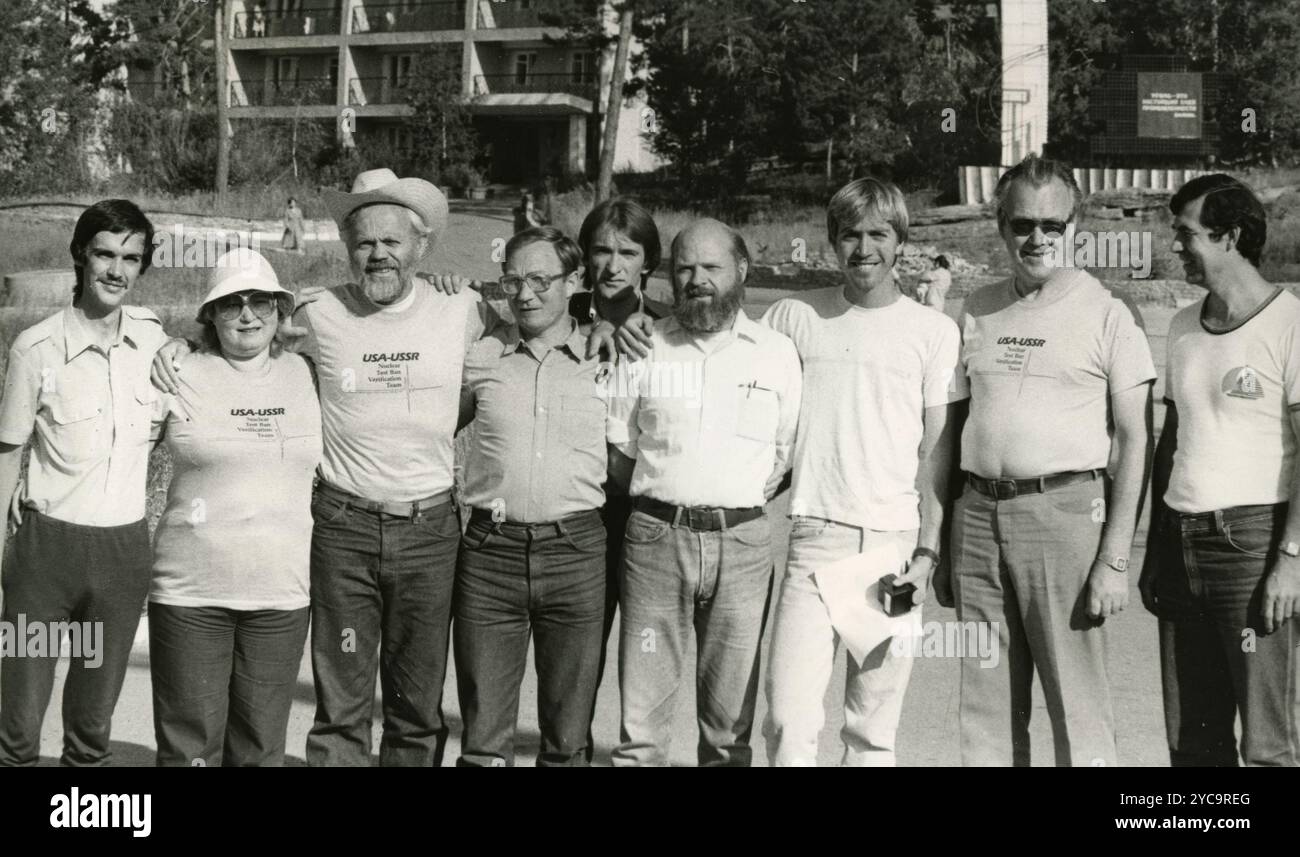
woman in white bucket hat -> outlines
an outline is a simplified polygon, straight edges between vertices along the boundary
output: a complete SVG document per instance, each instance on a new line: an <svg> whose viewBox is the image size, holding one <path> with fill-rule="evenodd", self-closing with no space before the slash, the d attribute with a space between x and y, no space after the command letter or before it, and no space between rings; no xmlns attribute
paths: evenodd
<svg viewBox="0 0 1300 857"><path fill-rule="evenodd" d="M188 360L177 394L167 397L164 434L174 465L166 509L157 529L149 614L154 713L159 765L277 766L283 763L287 722L308 627L312 478L321 454L320 412L310 367L300 356L282 351L272 342L279 321L293 310L294 301L264 257L244 247L219 257L210 277L210 289L199 310L203 347Z"/></svg>

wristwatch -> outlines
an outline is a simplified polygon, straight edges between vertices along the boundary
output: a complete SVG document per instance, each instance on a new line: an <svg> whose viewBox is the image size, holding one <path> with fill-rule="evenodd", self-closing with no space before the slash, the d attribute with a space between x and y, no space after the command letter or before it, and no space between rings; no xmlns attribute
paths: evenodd
<svg viewBox="0 0 1300 857"><path fill-rule="evenodd" d="M940 561L940 555L934 550L924 547L917 547L912 554L912 558L913 560L919 557L924 556L930 558L937 567Z"/></svg>
<svg viewBox="0 0 1300 857"><path fill-rule="evenodd" d="M1279 548L1281 552L1291 557L1300 557L1300 543L1293 541L1288 541Z"/></svg>
<svg viewBox="0 0 1300 857"><path fill-rule="evenodd" d="M1114 556L1110 557L1102 556L1097 557L1109 567L1119 572L1127 572L1129 568L1129 558L1124 556Z"/></svg>

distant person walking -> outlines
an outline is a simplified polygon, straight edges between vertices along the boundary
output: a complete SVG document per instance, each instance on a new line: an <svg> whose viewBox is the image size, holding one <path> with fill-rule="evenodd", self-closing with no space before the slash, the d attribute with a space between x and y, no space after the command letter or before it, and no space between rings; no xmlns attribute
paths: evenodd
<svg viewBox="0 0 1300 857"><path fill-rule="evenodd" d="M295 198L289 197L283 217L285 228L282 238L282 249L287 250L293 250L300 254L306 253L303 246L305 233L305 224L301 208L297 204Z"/></svg>

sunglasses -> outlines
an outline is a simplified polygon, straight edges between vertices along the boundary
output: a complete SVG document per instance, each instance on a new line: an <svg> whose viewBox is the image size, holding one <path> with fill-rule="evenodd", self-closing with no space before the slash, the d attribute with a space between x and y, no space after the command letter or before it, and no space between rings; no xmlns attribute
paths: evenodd
<svg viewBox="0 0 1300 857"><path fill-rule="evenodd" d="M502 276L498 281L503 292L510 297L517 296L525 283L536 294L542 294L549 290L554 281L568 276L568 274L562 273L549 276L538 274L529 274L523 277L512 275Z"/></svg>
<svg viewBox="0 0 1300 857"><path fill-rule="evenodd" d="M1013 218L1008 221L1013 234L1019 237L1025 237L1031 235L1036 229L1040 229L1047 238L1057 238L1065 234L1068 221L1052 220L1040 220L1025 218Z"/></svg>
<svg viewBox="0 0 1300 857"><path fill-rule="evenodd" d="M234 320L242 315L244 307L249 307L255 316L262 320L274 314L277 308L277 300L275 295L264 293L255 293L251 295L232 294L224 297L214 302L214 315L221 321L230 321Z"/></svg>

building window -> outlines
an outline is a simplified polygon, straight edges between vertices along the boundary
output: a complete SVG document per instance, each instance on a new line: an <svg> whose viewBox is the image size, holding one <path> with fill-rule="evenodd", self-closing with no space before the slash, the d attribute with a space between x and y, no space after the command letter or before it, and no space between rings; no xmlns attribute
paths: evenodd
<svg viewBox="0 0 1300 857"><path fill-rule="evenodd" d="M514 63L514 82L517 84L528 84L534 66L538 55L534 52L522 52L515 54Z"/></svg>
<svg viewBox="0 0 1300 857"><path fill-rule="evenodd" d="M571 75L573 83L587 84L596 82L596 53L588 51L573 52L571 59Z"/></svg>
<svg viewBox="0 0 1300 857"><path fill-rule="evenodd" d="M414 54L396 54L387 57L388 72L387 77L389 84L396 87L404 86L409 82L414 58Z"/></svg>
<svg viewBox="0 0 1300 857"><path fill-rule="evenodd" d="M332 93L337 91L339 77L339 62L337 58L330 58L328 72L328 82Z"/></svg>
<svg viewBox="0 0 1300 857"><path fill-rule="evenodd" d="M273 68L273 85L278 90L289 89L297 86L299 79L299 58L295 56L283 56L277 58Z"/></svg>

